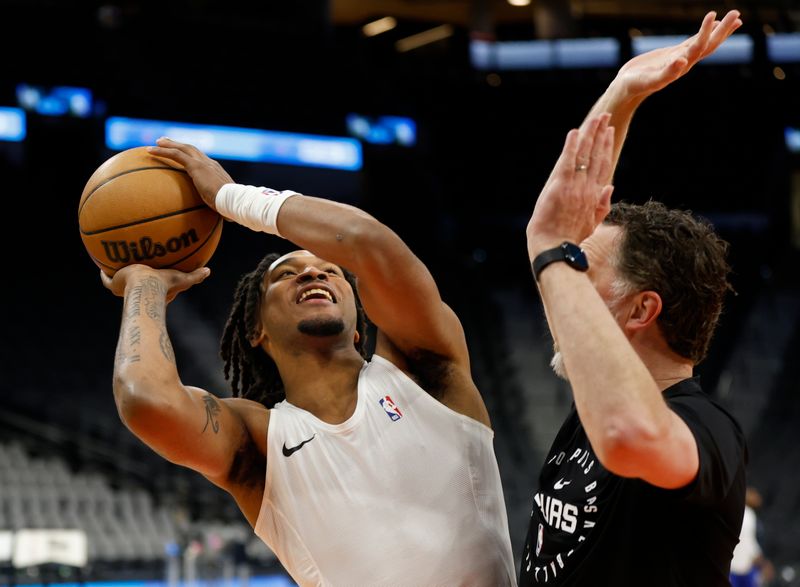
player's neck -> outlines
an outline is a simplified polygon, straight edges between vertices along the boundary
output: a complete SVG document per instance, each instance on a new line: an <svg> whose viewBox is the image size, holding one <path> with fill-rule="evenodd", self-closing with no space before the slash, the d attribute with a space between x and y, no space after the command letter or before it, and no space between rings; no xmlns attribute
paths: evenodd
<svg viewBox="0 0 800 587"><path fill-rule="evenodd" d="M327 423L336 424L343 422L351 416L355 408L357 396L357 382L364 360L351 346L352 350L330 353L320 353L307 350L283 359L279 364L279 369L284 386L287 402L308 411Z"/></svg>

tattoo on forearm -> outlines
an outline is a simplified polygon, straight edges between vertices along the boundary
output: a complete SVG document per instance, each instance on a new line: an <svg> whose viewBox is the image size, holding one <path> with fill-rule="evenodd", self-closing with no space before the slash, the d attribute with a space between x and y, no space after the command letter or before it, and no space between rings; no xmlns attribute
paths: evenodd
<svg viewBox="0 0 800 587"><path fill-rule="evenodd" d="M175 354L166 332L166 325L163 321L166 312L167 300L167 287L154 277L147 277L132 287L127 297L125 311L123 315L122 331L113 364L118 367L126 363L135 363L141 360L141 356L138 352L142 339L142 332L141 327L136 319L142 316L142 306L147 317L156 322L161 322L161 334L159 338L159 345L163 354L171 363L175 363Z"/></svg>
<svg viewBox="0 0 800 587"><path fill-rule="evenodd" d="M220 424L218 420L218 416L221 411L221 407L216 399L213 395L207 393L203 398L207 419L202 432L206 430L210 423L212 429L215 434L219 432Z"/></svg>
<svg viewBox="0 0 800 587"><path fill-rule="evenodd" d="M123 348L123 343L121 339L116 350L114 364L115 368L121 367L124 363L130 363L139 362L141 358L139 354L130 354L126 352Z"/></svg>
<svg viewBox="0 0 800 587"><path fill-rule="evenodd" d="M132 347L139 344L141 339L141 334L140 327L136 325L132 325L128 330L128 344Z"/></svg>
<svg viewBox="0 0 800 587"><path fill-rule="evenodd" d="M153 277L148 277L141 283L144 288L145 299L144 302L146 314L152 319L156 320L164 316L164 311L166 304L166 297L167 289L165 285L157 279Z"/></svg>
<svg viewBox="0 0 800 587"><path fill-rule="evenodd" d="M152 319L158 321L164 314L165 299L155 299L148 297L145 301L145 312L148 317Z"/></svg>
<svg viewBox="0 0 800 587"><path fill-rule="evenodd" d="M142 284L137 284L131 291L128 298L128 308L126 314L126 318L133 318L140 315L141 311Z"/></svg>
<svg viewBox="0 0 800 587"><path fill-rule="evenodd" d="M147 316L156 322L162 321L165 315L167 287L156 278L148 277L139 282L131 289L126 301L126 309L123 315L123 325L115 356L115 367L119 367L126 363L132 363L141 361L141 355L138 351L142 335L141 327L137 320L142 314L142 305ZM163 354L170 362L175 363L174 353L166 331L166 324L161 323L160 347Z"/></svg>
<svg viewBox="0 0 800 587"><path fill-rule="evenodd" d="M166 330L162 330L159 339L160 348L162 353L167 360L174 364L176 363L175 358L174 351L170 340L168 334Z"/></svg>
<svg viewBox="0 0 800 587"><path fill-rule="evenodd" d="M127 363L135 363L141 361L141 356L138 354L128 354L123 352L121 353L117 353L117 356L115 358L115 366L119 367Z"/></svg>
<svg viewBox="0 0 800 587"><path fill-rule="evenodd" d="M139 354L135 353L136 348L141 339L141 332L139 326L134 324L123 330L118 343L115 355L114 367L120 367L126 363L130 363L139 362L141 358Z"/></svg>

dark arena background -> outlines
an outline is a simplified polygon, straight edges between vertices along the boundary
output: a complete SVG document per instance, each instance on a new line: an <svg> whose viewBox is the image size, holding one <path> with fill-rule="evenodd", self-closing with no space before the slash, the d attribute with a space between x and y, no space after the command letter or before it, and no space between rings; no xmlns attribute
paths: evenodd
<svg viewBox="0 0 800 587"><path fill-rule="evenodd" d="M744 24L712 59L644 103L635 117L615 178L615 202L657 200L704 215L730 243L733 287L708 359L697 368L706 390L738 418L749 440L749 484L761 493L759 538L776 571L772 585L800 585L800 279L800 3L796 0L743 0L740 4L702 0L471 0L113 1L1 0L0 5L0 179L3 206L2 267L4 316L0 405L0 585L70 583L293 585L274 556L257 538L227 495L191 471L166 462L124 428L114 406L111 378L122 302L104 289L78 234L77 205L87 179L104 160L120 150L169 133L210 151L221 128L301 142L305 135L334 138L329 147L277 157L215 156L238 182L292 190L358 205L394 229L428 266L465 325L475 378L491 412L515 556L520 557L538 468L571 399L567 388L549 370L551 345L527 259L524 227L569 129L577 126L624 62L649 40L694 34L707 10L740 9ZM217 346L237 278L270 250L289 251L289 243L226 222L208 280L170 304L169 327L183 381L229 397ZM20 546L40 530L63 530L68 552L42 557Z"/></svg>

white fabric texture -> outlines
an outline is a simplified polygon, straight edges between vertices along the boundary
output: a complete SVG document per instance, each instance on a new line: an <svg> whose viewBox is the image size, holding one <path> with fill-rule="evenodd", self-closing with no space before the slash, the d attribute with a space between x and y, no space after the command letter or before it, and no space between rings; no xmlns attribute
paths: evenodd
<svg viewBox="0 0 800 587"><path fill-rule="evenodd" d="M358 382L358 400L352 417L334 426L283 400L271 410L268 435L267 471L264 498L255 531L275 553L300 586L401 587L516 586L516 578L503 493L493 446L493 432L488 427L439 403L389 361L377 355L363 365Z"/></svg>

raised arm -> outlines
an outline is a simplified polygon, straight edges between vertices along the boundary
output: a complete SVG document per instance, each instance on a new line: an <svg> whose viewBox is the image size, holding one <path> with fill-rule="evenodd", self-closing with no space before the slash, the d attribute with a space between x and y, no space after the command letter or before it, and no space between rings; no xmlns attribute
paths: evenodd
<svg viewBox="0 0 800 587"><path fill-rule="evenodd" d="M468 369L469 359L463 330L457 317L442 300L435 281L426 267L391 229L367 213L355 207L315 197L297 194L282 201L278 214L266 210L253 222L244 224L254 229L279 235L322 258L347 268L357 276L360 297L367 315L392 345L407 357L412 357L420 351L427 351ZM184 166L193 179L205 202L216 209L220 207L221 188L238 190L248 194L249 203L238 207L252 218L252 210L275 196L251 188L249 192L243 186L228 188L234 182L221 166L193 146L162 138L149 150L153 155L169 158Z"/></svg>
<svg viewBox="0 0 800 587"><path fill-rule="evenodd" d="M429 351L468 368L468 353L461 325L454 313L442 300L436 284L428 269L413 253L395 232L368 214L356 208L312 197L292 197L282 207L278 224L282 234L291 241L353 271L358 278L359 291L366 313L379 329L404 355L412 357L419 351Z"/></svg>
<svg viewBox="0 0 800 587"><path fill-rule="evenodd" d="M612 156L612 163L607 177L601 178L606 183L610 182L617 164L631 121L636 110L646 98L682 77L691 70L694 65L711 54L736 30L742 25L739 10L730 10L721 21L716 20L716 12L709 12L705 17L698 32L677 45L656 49L636 56L624 64L606 91L593 106L583 124L584 127L593 117L606 112L611 113L610 125L615 128L615 138Z"/></svg>
<svg viewBox="0 0 800 587"><path fill-rule="evenodd" d="M166 325L166 304L180 292L202 281L210 273L206 267L187 274L171 270L157 270L140 265L132 265L117 272L112 279L101 273L104 285L114 293L124 298L121 326L114 366L114 394L118 412L123 422L140 440L169 461L195 470L222 487L231 488L229 476L239 453L251 441L250 429L262 427L266 439L267 409L243 399L220 399L202 389L182 385Z"/></svg>
<svg viewBox="0 0 800 587"><path fill-rule="evenodd" d="M594 273L611 254L598 244L590 249L589 272L579 272L564 263L553 263L541 272L537 281L550 329L562 355L579 416L597 456L606 468L621 476L641 478L656 486L667 488L681 487L690 482L699 470L697 444L687 424L667 406L658 383L634 348L598 290L602 275ZM527 229L528 250L532 263L538 254L565 241L587 244L596 237L595 229L609 212L612 188L604 180L612 163L613 129L606 127L610 115L592 116L581 130L570 131L562 153L537 202ZM641 315L636 318L644 326L652 324L660 310L660 301L654 295L642 296Z"/></svg>

